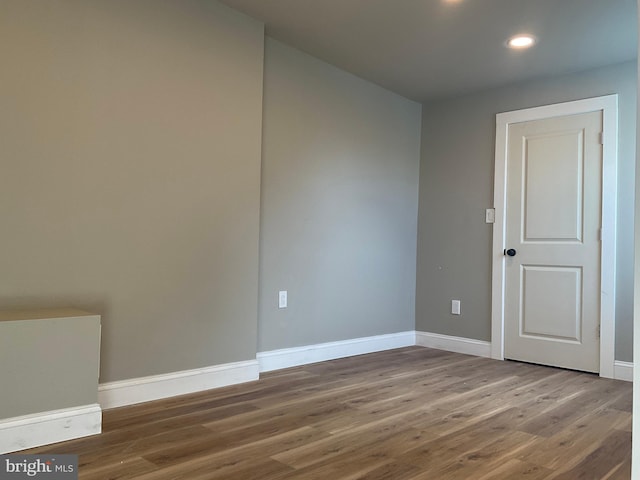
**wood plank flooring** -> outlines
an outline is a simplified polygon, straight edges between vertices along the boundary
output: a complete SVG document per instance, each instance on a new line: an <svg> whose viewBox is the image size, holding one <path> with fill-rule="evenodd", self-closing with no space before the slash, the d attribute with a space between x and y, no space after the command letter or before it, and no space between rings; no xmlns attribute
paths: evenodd
<svg viewBox="0 0 640 480"><path fill-rule="evenodd" d="M446 480L450 479L617 480L630 479L632 384L603 379L593 375L519 363L497 361L419 347L412 347L293 368L265 374L256 382L105 411L102 435L30 450L28 453L79 453L81 480L160 479L319 480Z"/></svg>

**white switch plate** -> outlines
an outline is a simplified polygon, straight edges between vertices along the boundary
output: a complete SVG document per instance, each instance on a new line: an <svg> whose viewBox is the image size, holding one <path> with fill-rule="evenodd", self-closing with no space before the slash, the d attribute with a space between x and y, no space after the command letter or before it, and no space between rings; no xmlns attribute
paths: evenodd
<svg viewBox="0 0 640 480"><path fill-rule="evenodd" d="M451 313L455 315L460 315L460 300L452 300L451 303Z"/></svg>
<svg viewBox="0 0 640 480"><path fill-rule="evenodd" d="M488 223L495 223L495 209L493 208L488 208L490 209L486 209L485 218L485 222Z"/></svg>
<svg viewBox="0 0 640 480"><path fill-rule="evenodd" d="M278 305L280 309L285 308L287 308L287 291L279 291L278 304Z"/></svg>

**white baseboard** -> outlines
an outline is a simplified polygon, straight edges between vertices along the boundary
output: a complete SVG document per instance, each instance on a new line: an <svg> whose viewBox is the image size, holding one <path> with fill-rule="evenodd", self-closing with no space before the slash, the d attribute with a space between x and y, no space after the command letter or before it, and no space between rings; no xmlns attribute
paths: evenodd
<svg viewBox="0 0 640 480"><path fill-rule="evenodd" d="M489 342L466 338L416 331L416 345L476 356L490 358L491 356L491 343Z"/></svg>
<svg viewBox="0 0 640 480"><path fill-rule="evenodd" d="M415 331L397 333L352 339L284 349L261 352L257 354L260 372L265 372L340 358L411 346L415 346Z"/></svg>
<svg viewBox="0 0 640 480"><path fill-rule="evenodd" d="M265 372L341 358L416 345L487 358L491 358L491 343L485 341L418 331L408 331L396 333L262 352L257 353L257 360L232 363L210 367L106 383L99 386L98 398L101 408L106 409L129 405L251 381L259 380L259 372ZM615 379L632 381L633 373L633 363L616 361L615 366Z"/></svg>
<svg viewBox="0 0 640 480"><path fill-rule="evenodd" d="M101 433L102 417L102 411L98 404L83 406L44 412L0 420L0 454L13 452Z"/></svg>
<svg viewBox="0 0 640 480"><path fill-rule="evenodd" d="M491 343L489 342L459 337L423 332L416 331L416 345L426 347L433 348L482 357L491 358ZM633 362L614 361L614 379L628 381L633 381Z"/></svg>
<svg viewBox="0 0 640 480"><path fill-rule="evenodd" d="M614 379L627 381L632 382L633 380L633 362L628 362L620 361L616 360L614 363Z"/></svg>
<svg viewBox="0 0 640 480"><path fill-rule="evenodd" d="M155 400L185 394L257 380L259 376L258 364L257 360L250 360L196 369L156 375L106 383L99 385L98 400L103 409L107 409Z"/></svg>

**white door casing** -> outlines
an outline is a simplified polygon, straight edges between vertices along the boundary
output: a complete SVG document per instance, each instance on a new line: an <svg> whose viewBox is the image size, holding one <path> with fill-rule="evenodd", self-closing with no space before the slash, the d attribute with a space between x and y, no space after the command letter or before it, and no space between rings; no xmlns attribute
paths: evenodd
<svg viewBox="0 0 640 480"><path fill-rule="evenodd" d="M496 153L494 193L495 223L493 228L492 283L492 358L505 359L505 327L507 267L508 260L504 254L504 248L512 248L505 243L507 238L507 219L505 214L507 202L507 164L510 126L521 123L592 112L601 112L603 137L601 220L600 264L600 295L590 308L599 308L597 314L600 325L599 367L590 370L598 370L601 376L610 378L614 377L615 317L615 254L617 147L617 94L601 97L498 114L496 118ZM577 281L582 282L580 269L565 269L559 277L567 292L575 291ZM545 292L544 276L551 270L530 267L530 284L539 289L542 296ZM544 314L543 308L538 310L539 316ZM537 315L535 308L531 314Z"/></svg>

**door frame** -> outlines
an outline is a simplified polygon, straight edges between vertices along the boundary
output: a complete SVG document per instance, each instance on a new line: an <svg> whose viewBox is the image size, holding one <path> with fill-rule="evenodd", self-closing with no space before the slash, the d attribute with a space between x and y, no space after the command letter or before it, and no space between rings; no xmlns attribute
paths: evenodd
<svg viewBox="0 0 640 480"><path fill-rule="evenodd" d="M522 122L597 111L603 111L603 145L601 243L600 347L600 366L599 373L601 377L614 378L615 346L615 292L616 244L617 172L618 142L618 94L604 96L496 114L496 131L494 185L494 198L495 220L493 227L492 268L492 315L491 358L504 360L504 323L506 278L505 273L506 261L503 253L506 243L507 150L509 139L509 125Z"/></svg>

